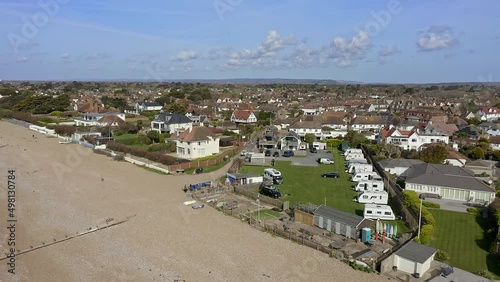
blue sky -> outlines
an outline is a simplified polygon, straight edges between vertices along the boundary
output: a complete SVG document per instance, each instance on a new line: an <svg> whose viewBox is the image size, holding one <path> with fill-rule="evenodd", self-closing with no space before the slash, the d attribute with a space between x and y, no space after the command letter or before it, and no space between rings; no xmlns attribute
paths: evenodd
<svg viewBox="0 0 500 282"><path fill-rule="evenodd" d="M302 0L238 0L140 1L118 0L99 1L93 0L1 0L0 5L0 80L84 80L131 79L140 80L251 78L301 78L347 80L369 82L410 83L479 81L500 81L500 33L499 0L478 0L474 1L448 0L435 1L427 0L344 1Z"/></svg>

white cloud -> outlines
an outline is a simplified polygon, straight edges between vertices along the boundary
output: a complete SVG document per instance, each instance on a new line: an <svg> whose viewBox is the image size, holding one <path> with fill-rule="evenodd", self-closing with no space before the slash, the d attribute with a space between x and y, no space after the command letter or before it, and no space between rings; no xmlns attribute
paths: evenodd
<svg viewBox="0 0 500 282"><path fill-rule="evenodd" d="M455 46L459 43L458 39L454 36L453 31L451 27L447 25L433 25L426 31L420 32L421 36L417 42L417 48L421 51L436 51L450 48Z"/></svg>
<svg viewBox="0 0 500 282"><path fill-rule="evenodd" d="M387 58L395 55L401 53L401 52L397 47L393 46L384 46L386 47L382 47L378 52L378 61L380 64L384 64L387 62Z"/></svg>
<svg viewBox="0 0 500 282"><path fill-rule="evenodd" d="M328 50L328 46L316 47L318 48L310 47L306 44L307 40L303 40L297 47L294 51L284 58L290 63L292 67L306 68L313 67L322 67L327 66L327 61L323 54L324 52Z"/></svg>
<svg viewBox="0 0 500 282"><path fill-rule="evenodd" d="M329 57L333 58L333 62L339 67L345 67L352 66L355 60L359 60L365 57L367 52L371 46L371 41L369 37L367 32L363 31L359 31L358 34L349 40L345 38L341 37L335 37L331 44L330 43L331 51Z"/></svg>
<svg viewBox="0 0 500 282"><path fill-rule="evenodd" d="M61 56L60 55L61 59L65 60L69 60L71 56L70 55L69 53L63 53Z"/></svg>
<svg viewBox="0 0 500 282"><path fill-rule="evenodd" d="M172 58L173 61L177 61L184 62L190 61L195 59L198 58L198 54L197 52L193 50L188 50L190 51L183 51L179 52L176 56Z"/></svg>

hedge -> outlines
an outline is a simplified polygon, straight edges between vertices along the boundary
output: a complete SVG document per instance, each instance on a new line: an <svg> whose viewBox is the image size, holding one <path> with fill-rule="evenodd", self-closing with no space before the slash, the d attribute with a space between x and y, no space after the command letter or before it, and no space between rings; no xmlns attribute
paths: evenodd
<svg viewBox="0 0 500 282"><path fill-rule="evenodd" d="M479 208L469 207L471 208L467 208L467 212L469 213L476 214L480 214L482 211L483 210Z"/></svg>
<svg viewBox="0 0 500 282"><path fill-rule="evenodd" d="M428 244L432 238L434 230L435 223L435 219L431 213L429 212L424 204L427 202L422 202L421 217L422 223L420 236L419 241L423 244ZM412 210L415 214L419 215L420 211L420 199L418 195L415 191L406 190L402 193L404 194L403 204Z"/></svg>
<svg viewBox="0 0 500 282"><path fill-rule="evenodd" d="M429 244L432 238L432 236L434 232L434 226L429 224L426 224L421 227L419 242L423 244Z"/></svg>
<svg viewBox="0 0 500 282"><path fill-rule="evenodd" d="M424 207L431 208L439 209L440 207L441 206L437 203L432 202L428 202L424 201L423 204Z"/></svg>
<svg viewBox="0 0 500 282"><path fill-rule="evenodd" d="M149 152L143 149L137 148L123 144L118 143L111 141L107 143L107 148L111 150L120 152L124 153L128 153L135 156L144 158L148 159L152 161L161 163L165 165L171 165L176 163L176 159L174 157L166 155L162 153L158 152Z"/></svg>

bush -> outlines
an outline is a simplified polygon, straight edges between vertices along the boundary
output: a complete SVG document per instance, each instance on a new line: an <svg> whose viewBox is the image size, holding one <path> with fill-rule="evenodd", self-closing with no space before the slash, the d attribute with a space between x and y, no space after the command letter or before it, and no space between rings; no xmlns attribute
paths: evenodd
<svg viewBox="0 0 500 282"><path fill-rule="evenodd" d="M432 237L434 230L434 226L429 224L425 224L427 225L423 225L421 229L419 241L423 244L429 244L432 238Z"/></svg>
<svg viewBox="0 0 500 282"><path fill-rule="evenodd" d="M483 277L489 279L493 279L494 277L494 275L490 272L487 270L480 270L482 271L477 271L475 274Z"/></svg>
<svg viewBox="0 0 500 282"><path fill-rule="evenodd" d="M425 207L429 208L433 208L438 209L440 208L440 205L437 203L432 202L428 202L424 201L422 205Z"/></svg>
<svg viewBox="0 0 500 282"><path fill-rule="evenodd" d="M443 262L448 262L450 258L450 256L445 251L439 250L438 250L435 255L435 259L438 261Z"/></svg>
<svg viewBox="0 0 500 282"><path fill-rule="evenodd" d="M471 208L467 208L467 212L469 213L476 214L480 214L482 211L483 210L479 208L469 207Z"/></svg>
<svg viewBox="0 0 500 282"><path fill-rule="evenodd" d="M56 116L59 117L63 114L62 113L61 111L53 111L48 115L52 116Z"/></svg>

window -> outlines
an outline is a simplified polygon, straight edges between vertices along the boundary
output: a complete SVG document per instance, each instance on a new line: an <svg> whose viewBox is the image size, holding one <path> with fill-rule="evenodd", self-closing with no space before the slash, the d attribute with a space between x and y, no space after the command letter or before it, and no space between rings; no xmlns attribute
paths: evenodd
<svg viewBox="0 0 500 282"><path fill-rule="evenodd" d="M198 145L201 145L201 142L198 142Z"/></svg>
<svg viewBox="0 0 500 282"><path fill-rule="evenodd" d="M372 212L373 211L369 210L365 212L368 214L372 214Z"/></svg>
<svg viewBox="0 0 500 282"><path fill-rule="evenodd" d="M388 211L384 212L384 215L391 215L392 213Z"/></svg>

